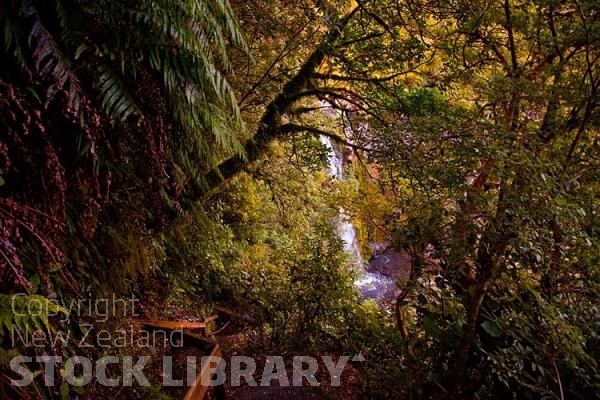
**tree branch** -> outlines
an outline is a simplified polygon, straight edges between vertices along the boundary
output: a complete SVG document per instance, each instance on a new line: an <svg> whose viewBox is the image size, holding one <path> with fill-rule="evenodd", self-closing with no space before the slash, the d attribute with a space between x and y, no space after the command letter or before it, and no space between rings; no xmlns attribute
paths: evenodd
<svg viewBox="0 0 600 400"><path fill-rule="evenodd" d="M210 171L206 177L207 188L200 190L201 194L216 186L221 182L232 177L244 169L247 164L256 160L262 155L272 141L282 136L281 125L281 116L288 112L295 102L300 98L298 94L309 88L311 76L318 68L324 60L333 50L333 45L343 34L343 30L358 11L358 7L356 7L336 23L332 25L329 31L319 45L308 58L294 77L286 83L281 91L267 107L259 123L256 134L244 144L245 157L241 158L237 156L232 157L224 161L216 168Z"/></svg>
<svg viewBox="0 0 600 400"><path fill-rule="evenodd" d="M392 80L398 76L405 75L412 71L403 71L388 76L379 78L375 77L359 77L345 76L333 74L314 73L312 76L313 78L325 80L347 81L370 82L384 82Z"/></svg>
<svg viewBox="0 0 600 400"><path fill-rule="evenodd" d="M338 45L337 44L336 48L341 48L349 46L353 44L358 43L380 37L384 35L384 32L376 32L369 34L362 37L342 42Z"/></svg>
<svg viewBox="0 0 600 400"><path fill-rule="evenodd" d="M355 150L360 150L368 152L372 151L372 149L352 143L345 139L334 133L322 130L318 128L291 123L288 123L281 126L280 128L282 135L284 134L305 132L317 135L321 135L329 138L339 144L350 147Z"/></svg>
<svg viewBox="0 0 600 400"><path fill-rule="evenodd" d="M377 14L375 12L371 11L365 7L365 5L363 1L357 1L358 6L368 15L373 18L374 21L379 25L385 29L390 35L394 36L394 34L387 23Z"/></svg>
<svg viewBox="0 0 600 400"><path fill-rule="evenodd" d="M305 29L308 23L304 24L296 31L293 39L286 43L279 53L273 60L267 69L263 74L259 80L252 85L250 89L246 92L238 102L238 106L242 107L241 106L246 100L254 91L254 90L260 86L275 67L282 59L288 55L290 50L297 46L292 47L295 38L299 36L301 32Z"/></svg>

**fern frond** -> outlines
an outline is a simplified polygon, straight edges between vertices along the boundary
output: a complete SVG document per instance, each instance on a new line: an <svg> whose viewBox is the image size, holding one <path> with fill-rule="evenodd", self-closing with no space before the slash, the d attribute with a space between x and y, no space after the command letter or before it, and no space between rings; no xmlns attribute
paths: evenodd
<svg viewBox="0 0 600 400"><path fill-rule="evenodd" d="M222 73L216 65L220 63L226 70L229 66L227 55L227 39L242 48L246 48L243 38L228 2L222 0L209 2L193 0L175 2L168 0L158 2L140 3L137 10L127 10L128 14L137 22L147 24L152 32L160 32L159 42L162 42L169 51L160 52L156 49L151 49L151 64L155 70L164 74L164 80L172 89L177 79L185 85L195 85L200 92L206 93L211 103L217 102L229 109L233 116L231 122L235 123L234 129L241 127L241 119L233 91ZM169 63L170 67L166 69L164 63ZM171 72L177 72L179 76L171 75ZM174 52L173 47L178 48ZM206 85L210 84L210 90Z"/></svg>
<svg viewBox="0 0 600 400"><path fill-rule="evenodd" d="M48 88L46 94L46 105L50 102L58 91L65 90L67 94L67 108L74 116L78 116L82 99L81 85L77 76L72 70L70 61L62 52L53 36L45 27L42 23L37 10L34 6L30 5L23 12L24 16L33 18L33 24L29 36L30 45L33 49L32 56L35 70L37 71L41 78L53 82Z"/></svg>
<svg viewBox="0 0 600 400"><path fill-rule="evenodd" d="M22 355L17 349L13 348L8 348L10 349L0 349L0 367L7 368L10 366L10 361L15 357L21 356Z"/></svg>
<svg viewBox="0 0 600 400"><path fill-rule="evenodd" d="M18 294L0 294L0 337L4 336L6 332L10 333L16 326L21 332L39 330L50 330L48 318L59 313L66 313L65 309L59 305L42 296L36 295L30 295L26 296Z"/></svg>
<svg viewBox="0 0 600 400"><path fill-rule="evenodd" d="M18 34L18 30L16 22L13 18L17 15L16 4L12 1L8 1L0 3L0 23L2 27L0 31L0 35L2 35L2 42L4 46L4 52L9 53L17 41Z"/></svg>
<svg viewBox="0 0 600 400"><path fill-rule="evenodd" d="M96 84L101 97L103 111L109 115L121 121L125 120L132 115L142 117L142 112L118 75L111 69L102 65L99 69L101 74Z"/></svg>

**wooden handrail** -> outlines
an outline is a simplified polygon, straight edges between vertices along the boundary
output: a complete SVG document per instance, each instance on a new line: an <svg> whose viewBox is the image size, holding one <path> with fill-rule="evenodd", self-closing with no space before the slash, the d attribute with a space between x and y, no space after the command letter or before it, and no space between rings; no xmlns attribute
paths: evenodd
<svg viewBox="0 0 600 400"><path fill-rule="evenodd" d="M222 354L219 345L201 336L183 332L184 337L189 339L188 343L191 342L193 347L204 349L210 348L209 359L201 364L200 372L196 375L196 379L186 392L182 400L202 400L211 386L202 384L211 381L211 364L220 362ZM169 330L184 329L206 329L208 322L215 320L218 316L212 316L207 318L202 322L180 321L148 320L137 320L137 322L152 329L165 329ZM220 400L225 400L225 390L223 385L217 385L215 388L215 399Z"/></svg>
<svg viewBox="0 0 600 400"><path fill-rule="evenodd" d="M206 382L210 382L211 378L211 365L214 363L218 363L221 359L222 354L219 345L215 344L208 357L208 361L205 361L201 367L200 373L196 377L195 381L185 394L184 400L202 400L206 394L210 386L202 384ZM219 400L224 399L224 388L221 384L220 386L215 386L215 397Z"/></svg>
<svg viewBox="0 0 600 400"><path fill-rule="evenodd" d="M173 330L178 329L206 329L207 322L178 321L148 320L136 320L141 324L153 328Z"/></svg>

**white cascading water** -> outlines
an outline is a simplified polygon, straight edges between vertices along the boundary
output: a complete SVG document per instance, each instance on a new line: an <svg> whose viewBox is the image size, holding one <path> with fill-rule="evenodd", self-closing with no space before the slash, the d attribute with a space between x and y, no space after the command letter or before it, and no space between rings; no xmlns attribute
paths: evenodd
<svg viewBox="0 0 600 400"><path fill-rule="evenodd" d="M355 264L357 265L358 278L355 284L365 298L378 298L386 294L395 287L394 283L392 279L379 273L375 273L367 272L365 263L360 250L355 226L350 221L348 216L342 207L340 207L338 216L334 222L334 226L336 233L342 240L344 244L344 251L351 255ZM343 155L334 146L330 138L325 136L320 136L321 143L328 148L328 169L329 175L339 180L344 179L343 166Z"/></svg>
<svg viewBox="0 0 600 400"><path fill-rule="evenodd" d="M344 243L344 250L353 256L355 262L360 265L364 264L360 250L356 233L356 229L350 221L343 208L340 206L338 217L334 223L334 227L337 235L341 238ZM338 180L344 179L343 172L343 158L340 152L336 151L332 143L330 138L321 135L320 139L321 143L329 149L328 159L329 175Z"/></svg>

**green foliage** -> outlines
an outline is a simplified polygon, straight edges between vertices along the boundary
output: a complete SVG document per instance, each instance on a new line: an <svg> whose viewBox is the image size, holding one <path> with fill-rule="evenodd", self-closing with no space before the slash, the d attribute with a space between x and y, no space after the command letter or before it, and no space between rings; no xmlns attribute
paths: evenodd
<svg viewBox="0 0 600 400"><path fill-rule="evenodd" d="M461 398L591 398L598 393L600 258L598 207L598 92L600 88L598 6L594 1L530 2L403 1L270 3L260 0L234 3L237 19L228 1L158 1L8 0L0 4L2 64L0 71L0 287L4 294L18 290L70 298L85 292L137 292L166 314L179 307L193 307L198 316L208 314L214 301L228 305L246 317L262 348L325 348L343 346L370 359L364 370L366 390L380 397ZM358 224L361 240L389 241L413 255L413 271L395 312L397 320L371 303L358 305L348 261L331 227L342 207ZM351 179L336 183L321 171L326 153L317 136L322 133L354 144ZM17 317L6 308L7 295L0 297L0 324L48 328L46 316ZM44 297L22 297L18 302L38 300L41 307L49 304ZM62 385L56 393L66 398L71 391Z"/></svg>
<svg viewBox="0 0 600 400"><path fill-rule="evenodd" d="M13 276L9 280L24 288L29 285L28 276L45 269L32 260L42 257L43 266L66 264L71 257L92 265L99 261L95 253L81 257L80 239L88 240L96 234L100 223L108 233L97 237L101 247L119 247L129 235L140 236L148 226L165 224L168 212L181 212L189 191L184 193L184 186L202 187L205 175L224 157L245 155L237 137L243 125L233 90L224 75L231 71L227 50L233 45L244 53L247 49L227 1L201 2L117 2L108 0L92 3L74 0L43 2L12 0L0 5L2 54L7 57L0 70L0 90L4 99L0 119L2 126L2 216L10 222L6 226L8 237L25 236L26 240L18 244L9 240L1 247ZM60 279L73 292L74 279L64 268ZM64 246L63 240L66 229L80 233L68 237ZM131 208L140 210L135 216L124 216ZM113 258L127 258L112 253Z"/></svg>
<svg viewBox="0 0 600 400"><path fill-rule="evenodd" d="M292 248L278 248L276 254L269 255L267 259L258 259L246 267L245 272L231 283L240 302L239 306L259 321L259 331L263 335L261 344L267 347L304 349L316 346L323 348L336 345L339 336L345 333L344 323L351 317L350 307L356 299L353 292L349 273L343 271L343 263L342 246L330 228L322 228L312 232L306 232L302 241Z"/></svg>
<svg viewBox="0 0 600 400"><path fill-rule="evenodd" d="M424 50L439 51L432 63L416 72L426 88L401 88L396 85L383 85L369 94L383 100L389 114L367 116L379 170L393 207L402 211L386 220L386 229L393 234L396 245L413 253L413 276L403 304L415 355L408 368L415 368L411 380L421 383L423 398L437 397L464 398L475 396L490 398L592 397L598 384L598 367L594 359L596 340L589 327L598 324L594 311L586 323L578 317L581 309L594 310L598 281L595 251L599 237L586 219L595 220L598 209L596 176L587 169L598 164L589 151L597 147L598 127L594 119L600 69L590 57L597 57L597 49L587 39L597 39L590 19L596 8L590 4L501 3L482 4L457 2L450 9L433 1L418 8L429 10L428 18L416 18L405 24L405 30L416 32L430 44ZM445 66L439 71L428 69L435 64ZM434 284L432 278L436 272L442 274ZM417 3L404 5L409 12Z"/></svg>
<svg viewBox="0 0 600 400"><path fill-rule="evenodd" d="M65 309L54 302L42 296L34 295L14 295L0 294L0 338L10 333L15 327L21 332L33 332L36 330L49 330L50 326L48 321L49 317L58 315L60 313L65 313Z"/></svg>
<svg viewBox="0 0 600 400"><path fill-rule="evenodd" d="M305 349L315 346L335 346L339 337L345 335L345 327L356 299L346 258L342 250L342 243L335 235L328 221L328 215L335 215L335 211L327 206L317 183L322 175L304 175L304 182L284 177L305 173L289 165L266 163L263 169L276 168L282 175L269 175L270 182L253 182L245 174L235 179L226 196L220 198L216 205L220 211L216 216L226 227L228 240L219 242L220 249L211 250L209 254L228 252L231 256L215 258L225 262L225 265L207 260L203 276L213 279L204 286L214 300L227 302L254 321L258 330L258 345L265 347ZM212 232L224 231L222 226Z"/></svg>
<svg viewBox="0 0 600 400"><path fill-rule="evenodd" d="M330 223L337 214L337 207L330 205L327 195L322 189L331 183L321 172L312 173L315 161L299 164L281 162L281 157L293 147L275 145L271 151L278 156L262 162L259 170L263 179L253 179L247 174L240 174L202 205L198 204L155 239L147 252L149 275L139 285L153 294L151 302L162 302L164 314L176 306L185 306L201 315L208 315L212 304L219 303L249 318L245 321L256 334L254 344L262 348L280 349L337 348L348 335L348 328L357 299L352 283L353 279L347 257L343 252L340 240L334 233ZM298 153L299 159L307 159Z"/></svg>
<svg viewBox="0 0 600 400"><path fill-rule="evenodd" d="M349 354L361 354L366 362L358 362L353 365L360 370L359 380L362 391L361 396L371 399L391 399L398 398L409 392L415 391L419 388L414 385L412 375L419 372L408 369L406 364L397 362L407 357L407 347L398 334L396 323L389 310L371 300L355 305L351 320L347 321L348 327L347 334L343 343Z"/></svg>

